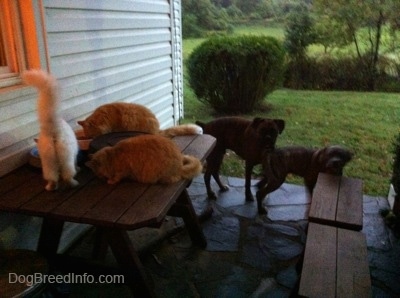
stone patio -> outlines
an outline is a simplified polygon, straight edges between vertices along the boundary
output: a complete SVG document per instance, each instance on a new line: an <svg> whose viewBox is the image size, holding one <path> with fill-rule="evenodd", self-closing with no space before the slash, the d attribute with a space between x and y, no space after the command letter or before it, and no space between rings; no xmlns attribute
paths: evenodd
<svg viewBox="0 0 400 298"><path fill-rule="evenodd" d="M310 201L303 186L285 184L279 189L271 194L265 202L269 213L263 217L257 214L256 202L244 202L244 180L236 178L225 178L231 190L218 193L218 201L208 201L202 176L193 181L189 190L196 212L200 215L210 204L214 211L212 217L202 223L204 233L208 242L206 250L193 247L180 218L168 218L161 229L142 229L130 233L134 245L141 251L142 261L154 285L155 293L160 297L289 297L299 278L296 267L304 246L306 237L307 217ZM379 212L389 206L385 198L364 195L364 227L362 231L367 236L368 254L373 290L373 297L400 297L400 242L386 226ZM125 285L69 285L65 291L71 293L71 297L130 297L130 293ZM91 253L89 248L93 241L93 233L88 233L81 242L70 251L70 255L87 256ZM110 253L107 256L107 262L115 263Z"/></svg>

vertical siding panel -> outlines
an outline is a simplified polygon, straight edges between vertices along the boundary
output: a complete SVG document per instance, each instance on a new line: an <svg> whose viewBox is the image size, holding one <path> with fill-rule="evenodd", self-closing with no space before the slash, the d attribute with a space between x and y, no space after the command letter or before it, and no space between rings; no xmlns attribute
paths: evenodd
<svg viewBox="0 0 400 298"><path fill-rule="evenodd" d="M173 67L174 103L174 112L176 116L180 119L184 117L183 96L183 83L182 48L182 39L181 16L181 0L172 0L171 3L171 18L172 24L171 28L173 53L172 55L173 59Z"/></svg>

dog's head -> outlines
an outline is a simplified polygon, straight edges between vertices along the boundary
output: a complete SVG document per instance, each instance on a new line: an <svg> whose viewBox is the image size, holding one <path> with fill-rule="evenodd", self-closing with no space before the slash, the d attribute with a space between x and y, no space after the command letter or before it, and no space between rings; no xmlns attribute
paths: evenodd
<svg viewBox="0 0 400 298"><path fill-rule="evenodd" d="M342 175L344 166L352 159L353 155L349 150L345 148L340 146L335 145L333 146L329 146L319 150L316 152L317 156L317 161L321 172L322 172L334 175Z"/></svg>
<svg viewBox="0 0 400 298"><path fill-rule="evenodd" d="M253 119L251 126L256 135L256 137L261 147L268 151L272 151L275 147L276 140L279 134L283 132L285 125L285 121L281 119L274 119L260 118L258 117Z"/></svg>

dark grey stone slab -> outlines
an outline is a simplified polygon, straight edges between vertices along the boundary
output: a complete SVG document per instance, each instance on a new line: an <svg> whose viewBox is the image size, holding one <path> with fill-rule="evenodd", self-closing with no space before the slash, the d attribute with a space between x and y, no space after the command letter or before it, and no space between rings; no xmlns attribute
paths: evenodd
<svg viewBox="0 0 400 298"><path fill-rule="evenodd" d="M368 213L364 214L363 221L363 227L362 231L366 236L367 242L367 246L378 250L382 250L386 251L391 249L392 247L389 235L389 231L387 226L385 225L383 217L379 214L375 213Z"/></svg>
<svg viewBox="0 0 400 298"><path fill-rule="evenodd" d="M234 217L212 217L212 219L203 224L203 232L207 240L207 251L237 251L240 233L240 229L239 222L238 218Z"/></svg>
<svg viewBox="0 0 400 298"><path fill-rule="evenodd" d="M218 195L217 204L224 208L228 208L234 206L244 205L246 201L245 200L245 195L244 188L231 188L227 191L223 192L220 192L216 195Z"/></svg>
<svg viewBox="0 0 400 298"><path fill-rule="evenodd" d="M308 216L310 205L291 205L287 206L270 206L267 208L267 212L268 212L266 216L271 220L274 221L296 221L308 219Z"/></svg>
<svg viewBox="0 0 400 298"><path fill-rule="evenodd" d="M294 288L299 277L296 270L295 266L291 266L291 267L286 268L278 273L276 277L277 282L285 287L290 289Z"/></svg>
<svg viewBox="0 0 400 298"><path fill-rule="evenodd" d="M290 184L284 183L280 188L273 192L268 195L266 199L264 199L264 203L268 208L268 206L289 205L297 205L308 204L311 202L311 198L307 193L304 186Z"/></svg>

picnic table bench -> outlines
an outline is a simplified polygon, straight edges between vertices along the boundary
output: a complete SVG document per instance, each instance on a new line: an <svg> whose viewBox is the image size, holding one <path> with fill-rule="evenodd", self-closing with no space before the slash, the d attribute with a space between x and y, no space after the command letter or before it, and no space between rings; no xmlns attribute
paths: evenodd
<svg viewBox="0 0 400 298"><path fill-rule="evenodd" d="M79 187L49 192L44 189L45 182L40 171L34 170L28 166L23 166L0 179L0 211L4 211L40 217L43 219L37 250L41 254L49 258L56 256L64 223L69 222L91 224L105 235L108 243L116 259L126 276L125 282L130 284L133 293L139 297L155 296L153 292L136 252L128 236L127 231L145 227L157 227L161 225L165 217L169 213L175 216L182 217L193 243L201 247L206 247L206 241L186 189L190 181L184 180L171 184L157 184L153 185L143 184L131 181L123 181L115 185L110 185L98 178L88 168L83 167L76 177L79 182ZM209 135L176 136L173 140L184 154L190 154L204 161L215 145L215 138Z"/></svg>
<svg viewBox="0 0 400 298"><path fill-rule="evenodd" d="M335 176L323 173L320 173L314 190L309 213L309 221L358 231L362 229L363 223L363 198L362 189L363 185L362 180L343 176Z"/></svg>
<svg viewBox="0 0 400 298"><path fill-rule="evenodd" d="M365 235L360 232L363 224L362 189L362 181L357 179L320 173L313 194L311 202L305 249L302 261L302 266L298 294L302 297L371 297L371 282L367 256L367 245Z"/></svg>

